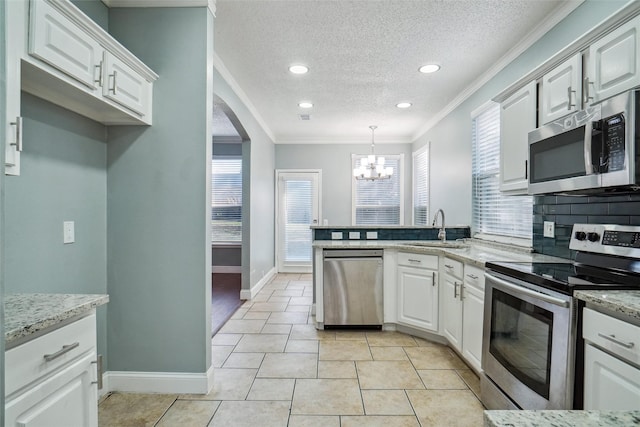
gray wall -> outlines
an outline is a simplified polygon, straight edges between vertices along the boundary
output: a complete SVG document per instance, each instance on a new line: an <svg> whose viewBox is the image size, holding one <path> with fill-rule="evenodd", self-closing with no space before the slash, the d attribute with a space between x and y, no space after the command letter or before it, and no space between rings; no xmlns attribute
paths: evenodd
<svg viewBox="0 0 640 427"><path fill-rule="evenodd" d="M109 10L109 27L112 34L160 76L154 85L153 127L109 127L108 169L108 277L111 300L109 306L108 343L110 351L109 370L116 371L188 372L206 372L211 363L210 340L211 257L210 252L210 180L212 97L211 63L213 51L213 20L207 8L125 8Z"/></svg>
<svg viewBox="0 0 640 427"><path fill-rule="evenodd" d="M23 92L21 99L21 113L23 117L24 147L21 157L21 176L7 177L5 187L5 286L7 292L94 293L107 294L106 271L107 250L106 233L106 127L100 124ZM98 307L98 351L107 357L106 342L106 307ZM75 244L63 244L62 235L63 221L75 221Z"/></svg>
<svg viewBox="0 0 640 427"><path fill-rule="evenodd" d="M0 243L0 330L1 337L5 337L4 324L4 246ZM5 71L5 45L3 41L0 45L0 111L5 111L6 82ZM5 177L3 168L0 172L0 242L5 241L4 236L4 185ZM5 41L5 0L0 0L0 40ZM0 378L4 378L4 339L0 339ZM0 381L0 420L4 420L4 381ZM6 128L5 115L0 113L0 129L1 135L6 135ZM4 159L5 153L3 149L0 149L0 165L4 165ZM0 425L3 425L3 421L0 421Z"/></svg>
<svg viewBox="0 0 640 427"><path fill-rule="evenodd" d="M330 225L352 225L351 200L351 184L353 179L352 172L351 154L369 154L370 146L366 144L316 144L312 145L294 144L281 144L276 146L276 169L322 169L322 207L321 218L328 221ZM410 144L376 144L375 149L376 154L404 154L404 225L411 225L411 218L412 187L411 180L412 154Z"/></svg>
<svg viewBox="0 0 640 427"><path fill-rule="evenodd" d="M218 71L214 69L214 82L215 94L225 101L236 116L251 139L242 143L243 167L243 215L242 288L247 289L259 282L275 265L274 244L275 239L274 224L275 219L274 188L275 148L272 140L264 131L251 112L223 78Z"/></svg>
<svg viewBox="0 0 640 427"><path fill-rule="evenodd" d="M108 32L108 18L109 10L104 4L101 0L71 0L71 2L100 26Z"/></svg>
<svg viewBox="0 0 640 427"><path fill-rule="evenodd" d="M430 200L432 208L442 208L446 211L447 223L471 224L471 112L481 106L517 80L538 66L624 5L627 1L615 0L606 1L587 0L531 47L517 58L477 91L467 100L431 129L414 142L414 151L431 141L431 191Z"/></svg>

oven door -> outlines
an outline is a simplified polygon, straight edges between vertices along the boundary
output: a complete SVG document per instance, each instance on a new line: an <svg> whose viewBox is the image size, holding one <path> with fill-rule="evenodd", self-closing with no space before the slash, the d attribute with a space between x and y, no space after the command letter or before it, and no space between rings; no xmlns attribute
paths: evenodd
<svg viewBox="0 0 640 427"><path fill-rule="evenodd" d="M495 386L482 388L482 399L486 406L494 406L490 402L501 402L506 397L521 409L571 409L573 393L573 329L571 297L547 290L495 272L486 273L484 324L482 363L485 376ZM492 391L503 394L499 397L487 395Z"/></svg>

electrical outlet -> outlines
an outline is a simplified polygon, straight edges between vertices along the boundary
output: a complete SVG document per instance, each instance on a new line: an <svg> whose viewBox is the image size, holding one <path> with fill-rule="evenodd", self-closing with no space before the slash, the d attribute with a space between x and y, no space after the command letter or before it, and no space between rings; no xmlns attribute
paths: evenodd
<svg viewBox="0 0 640 427"><path fill-rule="evenodd" d="M349 234L349 239L354 240L359 240L361 237L360 232L357 231L357 232L350 231Z"/></svg>
<svg viewBox="0 0 640 427"><path fill-rule="evenodd" d="M74 243L75 241L74 221L64 221L63 224L63 243L66 244Z"/></svg>
<svg viewBox="0 0 640 427"><path fill-rule="evenodd" d="M341 232L331 232L331 239L334 240L342 240L343 236L343 233Z"/></svg>
<svg viewBox="0 0 640 427"><path fill-rule="evenodd" d="M553 238L555 237L555 223L551 221L544 221L544 228L543 235L544 237Z"/></svg>
<svg viewBox="0 0 640 427"><path fill-rule="evenodd" d="M366 238L369 239L378 239L378 235L377 231L367 231L366 234Z"/></svg>

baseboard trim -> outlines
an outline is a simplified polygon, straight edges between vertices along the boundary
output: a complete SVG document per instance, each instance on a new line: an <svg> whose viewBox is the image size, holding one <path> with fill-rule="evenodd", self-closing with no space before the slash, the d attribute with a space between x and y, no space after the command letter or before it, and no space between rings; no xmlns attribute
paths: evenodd
<svg viewBox="0 0 640 427"><path fill-rule="evenodd" d="M240 294L240 298L246 300L250 300L257 295L260 290L275 276L276 272L275 267L272 267L251 289L247 290L241 290Z"/></svg>
<svg viewBox="0 0 640 427"><path fill-rule="evenodd" d="M213 385L214 370L211 366L206 373L197 373L145 372L123 371L109 371L104 374L103 379L103 388L100 392L100 396L111 392L161 393L180 394L207 394Z"/></svg>
<svg viewBox="0 0 640 427"><path fill-rule="evenodd" d="M212 266L212 273L224 273L228 274L233 273L242 273L242 267L240 266Z"/></svg>

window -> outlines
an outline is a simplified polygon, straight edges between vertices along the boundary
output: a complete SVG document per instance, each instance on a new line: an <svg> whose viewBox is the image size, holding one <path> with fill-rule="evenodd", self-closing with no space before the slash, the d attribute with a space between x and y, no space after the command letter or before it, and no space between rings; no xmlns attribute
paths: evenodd
<svg viewBox="0 0 640 427"><path fill-rule="evenodd" d="M212 225L212 242L241 242L242 238L242 158L239 156L214 156L212 160L212 211L211 215Z"/></svg>
<svg viewBox="0 0 640 427"><path fill-rule="evenodd" d="M497 235L512 237L531 239L532 235L532 196L510 196L502 194L499 189L500 175L500 109L498 104L492 103L472 117L472 167L473 183L472 220L474 233Z"/></svg>
<svg viewBox="0 0 640 427"><path fill-rule="evenodd" d="M413 153L413 225L428 225L429 219L429 208L428 204L429 200L429 146L428 144Z"/></svg>
<svg viewBox="0 0 640 427"><path fill-rule="evenodd" d="M393 168L393 173L390 179L373 181L357 180L352 177L352 221L354 225L403 225L403 207L402 202L403 198L402 177L403 155L386 155L385 166ZM366 155L352 155L352 168L355 168Z"/></svg>

